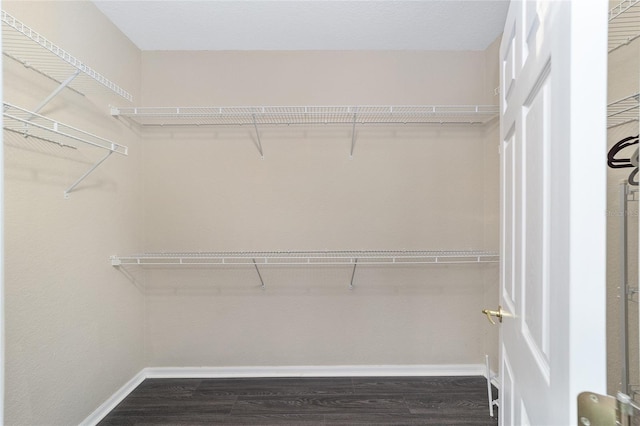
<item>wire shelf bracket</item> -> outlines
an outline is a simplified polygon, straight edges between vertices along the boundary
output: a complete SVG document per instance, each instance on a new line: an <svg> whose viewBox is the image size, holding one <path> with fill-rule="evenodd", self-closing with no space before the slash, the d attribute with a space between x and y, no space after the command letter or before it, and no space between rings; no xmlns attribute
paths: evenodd
<svg viewBox="0 0 640 426"><path fill-rule="evenodd" d="M352 136L351 144L350 157L352 160L354 151L356 139L356 130L357 116L357 112L356 110L353 114Z"/></svg>
<svg viewBox="0 0 640 426"><path fill-rule="evenodd" d="M637 93L607 104L607 128L610 129L621 125L639 120L640 107L640 93Z"/></svg>
<svg viewBox="0 0 640 426"><path fill-rule="evenodd" d="M3 55L15 60L24 66L32 69L60 84L33 112L38 112L50 101L66 87L84 95L88 91L97 86L130 102L134 101L132 95L69 53L3 10L1 14L2 26ZM79 75L87 76L85 84L79 81L75 84Z"/></svg>
<svg viewBox="0 0 640 426"><path fill-rule="evenodd" d="M256 136L257 146L258 149L262 160L263 158L264 160L264 155L260 137L260 135L256 118L254 113L253 118L253 122Z"/></svg>
<svg viewBox="0 0 640 426"><path fill-rule="evenodd" d="M608 54L632 42L640 36L640 0L623 0L615 7L610 10L608 19L609 23L608 50Z"/></svg>
<svg viewBox="0 0 640 426"><path fill-rule="evenodd" d="M255 259L252 259L253 263L257 273L259 279L261 284L261 287L264 291L265 287L265 284L259 269L257 264L255 261Z"/></svg>
<svg viewBox="0 0 640 426"><path fill-rule="evenodd" d="M354 260L354 264L352 272L351 279L349 287L350 291L354 289L354 281L357 265L357 263L358 259L356 257Z"/></svg>
<svg viewBox="0 0 640 426"><path fill-rule="evenodd" d="M46 98L35 108L33 112L37 113L41 111L47 104L65 88L80 74L80 70L76 70L73 74L60 84L57 88L52 91L50 95Z"/></svg>
<svg viewBox="0 0 640 426"><path fill-rule="evenodd" d="M92 134L43 116L36 113L5 102L3 106L3 129L19 134L26 138L30 137L56 144L61 147L76 149L78 142L109 151L104 156L68 188L64 192L64 199L69 198L71 192L90 174L110 156L115 153L122 155L128 155L128 148Z"/></svg>
<svg viewBox="0 0 640 426"><path fill-rule="evenodd" d="M142 126L252 126L257 136L257 146L262 158L264 158L258 126L271 125L351 125L351 138L350 157L353 157L356 141L356 125L452 124L457 125L468 124L472 125L485 124L499 116L499 109L498 105L392 106L267 106L231 107L113 107L110 113L115 117L125 117Z"/></svg>

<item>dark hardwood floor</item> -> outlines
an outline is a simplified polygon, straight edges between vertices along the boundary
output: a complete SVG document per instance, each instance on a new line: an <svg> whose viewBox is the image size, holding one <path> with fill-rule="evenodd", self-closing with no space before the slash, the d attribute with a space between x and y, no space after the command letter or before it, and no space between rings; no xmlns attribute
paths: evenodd
<svg viewBox="0 0 640 426"><path fill-rule="evenodd" d="M497 419L489 416L485 378L481 377L349 377L342 378L260 378L222 379L147 379L139 386L102 421L99 425L289 425L497 425Z"/></svg>

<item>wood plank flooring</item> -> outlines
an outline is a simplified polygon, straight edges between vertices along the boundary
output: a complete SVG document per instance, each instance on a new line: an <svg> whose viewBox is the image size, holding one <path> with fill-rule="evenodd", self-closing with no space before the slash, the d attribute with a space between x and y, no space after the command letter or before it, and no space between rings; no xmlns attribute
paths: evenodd
<svg viewBox="0 0 640 426"><path fill-rule="evenodd" d="M99 426L125 425L357 425L497 425L497 418L489 417L485 378L481 377L343 377L337 378L251 378L229 379L147 379L141 384L101 422Z"/></svg>

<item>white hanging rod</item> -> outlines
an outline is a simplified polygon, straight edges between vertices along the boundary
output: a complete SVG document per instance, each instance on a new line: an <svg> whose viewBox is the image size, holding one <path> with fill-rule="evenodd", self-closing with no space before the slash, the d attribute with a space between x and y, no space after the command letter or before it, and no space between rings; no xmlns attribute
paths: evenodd
<svg viewBox="0 0 640 426"><path fill-rule="evenodd" d="M103 87L131 102L133 100L132 95L69 53L3 10L2 12L3 32L2 48L5 55L18 61L25 66L32 68L45 75L61 83L68 79L74 72L78 71Z"/></svg>
<svg viewBox="0 0 640 426"><path fill-rule="evenodd" d="M210 265L225 266L240 265L253 266L258 265L262 266L269 265L276 266L299 265L391 265L489 263L499 263L499 253L488 251L271 251L269 252L219 252L197 253L149 253L126 256L111 256L111 262L113 266L129 265L152 266L195 266Z"/></svg>
<svg viewBox="0 0 640 426"><path fill-rule="evenodd" d="M609 11L609 29L608 52L610 53L640 37L640 0L624 0Z"/></svg>
<svg viewBox="0 0 640 426"><path fill-rule="evenodd" d="M639 120L639 115L640 111L639 107L640 103L640 93L636 93L608 104L607 109L607 128L611 128Z"/></svg>
<svg viewBox="0 0 640 426"><path fill-rule="evenodd" d="M397 124L483 124L497 117L499 113L499 105L422 105L420 106L260 106L238 107L129 107L112 109L112 115L127 117L144 126L198 125L227 125L234 126L317 124Z"/></svg>

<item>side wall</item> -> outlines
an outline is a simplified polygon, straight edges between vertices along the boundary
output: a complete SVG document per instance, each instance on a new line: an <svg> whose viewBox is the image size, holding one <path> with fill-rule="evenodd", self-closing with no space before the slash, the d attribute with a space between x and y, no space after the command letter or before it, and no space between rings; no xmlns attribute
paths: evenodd
<svg viewBox="0 0 640 426"><path fill-rule="evenodd" d="M42 110L42 114L130 147L130 155L125 157L114 155L77 187L68 200L63 199L63 192L105 153L81 144L76 151L32 138L27 139L5 131L6 319L6 385L5 424L32 425L36 424L63 425L78 424L145 366L143 359L143 323L144 299L140 290L122 274L109 265L109 255L140 250L141 232L139 217L141 154L137 135L109 115L109 104L124 104L128 101L96 93L83 96L66 89ZM5 10L137 96L140 85L140 53L89 1L62 2L2 1ZM56 86L52 81L4 56L4 93L6 101L33 110Z"/></svg>
<svg viewBox="0 0 640 426"><path fill-rule="evenodd" d="M356 250L460 250L496 248L497 236L485 234L486 216L496 221L498 153L488 154L489 131L482 126L358 126L354 158L350 160L351 126L275 127L259 129L266 159L260 160L252 128L164 128L144 131L145 250L151 251ZM480 312L486 301L485 277L498 277L496 264L392 268L357 267L353 290L348 289L353 268L261 268L264 291L253 268L205 269L153 269L147 271L146 362L150 367L169 366L370 365L382 364L478 364L484 362L485 338L493 332ZM396 104L480 104L492 97L495 83L487 87L487 56L482 52L146 52L142 56L142 96L144 105L193 106Z"/></svg>

